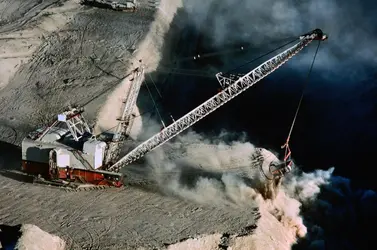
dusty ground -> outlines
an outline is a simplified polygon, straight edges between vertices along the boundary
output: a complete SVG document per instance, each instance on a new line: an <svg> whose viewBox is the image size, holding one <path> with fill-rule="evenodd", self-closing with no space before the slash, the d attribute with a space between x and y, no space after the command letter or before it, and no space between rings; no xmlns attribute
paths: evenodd
<svg viewBox="0 0 377 250"><path fill-rule="evenodd" d="M67 249L136 249L140 247L147 249L227 249L264 249L290 249L296 238L305 235L306 229L299 215L300 202L288 196L289 190L282 189L274 202L263 198L260 187L250 185L230 173L244 171L254 177L254 183L258 181L259 170L250 168L251 164L250 155L254 148L250 143L235 143L229 148L225 148L221 145L211 145L203 141L202 145L187 146L188 157L179 158L187 163L159 160L159 152L148 155L147 164L130 166L125 171L126 175L133 175L126 178L127 186L121 189L115 189L75 192L28 183L20 180L17 176L1 171L0 178L1 191L0 208L0 224L13 225L22 223L35 224L43 230L63 238L67 244ZM19 166L18 149L10 145L1 145L0 152L8 152L0 158L8 164L0 166L3 171L5 167ZM312 197L312 186L310 180L300 183L293 181L290 188L298 196ZM196 140L184 138L185 142ZM198 153L205 151L207 157ZM194 167L202 164L201 170Z"/></svg>
<svg viewBox="0 0 377 250"><path fill-rule="evenodd" d="M34 224L46 231L62 237L67 243L67 249L135 249L139 246L151 248L162 247L166 244L171 244L186 238L193 237L197 235L226 232L233 233L241 232L243 228L255 224L253 211L238 210L196 205L175 198L147 192L133 188L128 188L120 190L107 190L91 192L66 192L62 190L22 183L0 177L0 183L2 190L0 217L1 223L10 225L22 223Z"/></svg>
<svg viewBox="0 0 377 250"><path fill-rule="evenodd" d="M11 1L5 0L0 3L1 14L0 21L0 39L1 43L0 60L1 69L0 90L8 84L15 73L20 69L21 65L26 63L32 58L33 54L44 41L49 34L57 30L69 22L75 14L79 12L80 8L77 3L73 1L64 2L50 0L48 1L35 1L31 0L23 1Z"/></svg>
<svg viewBox="0 0 377 250"><path fill-rule="evenodd" d="M55 188L30 184L0 175L1 196L0 203L0 218L1 224L12 225L24 223L37 225L43 230L61 237L67 242L67 249L135 249L139 246L144 246L148 249L164 247L164 244L172 244L184 239L204 234L223 233L242 233L246 227L255 224L255 214L259 213L249 207L239 208L195 204L173 196L167 196L154 192L133 187L127 187L123 189L110 189L97 191L71 192ZM17 157L6 157L6 163L18 164ZM18 149L14 149L11 155L16 155ZM4 148L0 148L3 153Z"/></svg>
<svg viewBox="0 0 377 250"><path fill-rule="evenodd" d="M82 7L75 1L0 1L2 12L0 32L1 52L0 58L1 72L0 100L1 134L0 160L2 170L20 168L20 150L10 144L18 144L31 127L45 122L68 103L86 104L96 97L94 102L87 106L89 119L94 122L102 103L106 103L107 94L120 83L132 66L142 56L149 72L158 66L158 51L163 42L163 31L169 28L167 17L171 12L169 1L164 2L165 13L159 15L163 22L152 23L155 10L153 1L140 1L142 8L136 13L122 13ZM1 196L0 201L0 224L11 225L24 223L33 224L48 232L62 237L67 242L67 249L133 249L137 247L158 248L195 236L217 233L227 233L236 234L243 231L245 227L255 224L255 211L249 207L236 209L218 206L200 205L182 199L132 187L91 192L74 193L54 188L48 188L21 181L10 175L0 175ZM117 104L110 104L115 110Z"/></svg>
<svg viewBox="0 0 377 250"><path fill-rule="evenodd" d="M203 171L191 189L182 189L181 184L192 179L193 173L183 174L177 178L170 178L171 170L161 159L148 160L157 165L157 173L141 166L133 166L124 171L133 176L126 180L137 186L128 186L123 189L111 189L98 191L72 192L50 187L34 185L21 180L3 171L20 167L20 150L16 147L31 128L46 122L69 103L86 104L87 118L100 130L112 128L114 115L107 115L108 111L120 112L120 101L127 89L128 80L124 78L141 58L146 65L146 72L154 72L161 58L161 49L165 42L170 42L173 49L174 41L164 41L166 32L170 29L170 22L182 2L178 0L162 0L156 14L156 1L140 0L141 7L137 13L123 13L80 6L76 0L14 1L0 1L0 6L3 11L0 22L0 141L0 224L11 225L28 223L36 225L43 230L61 237L67 242L67 249L134 249L138 247L180 249L222 249L219 244L232 245L232 249L288 249L296 238L298 223L282 223L285 213L274 216L271 211L283 211L284 206L276 207L263 200L256 190L226 176L212 173L213 168L217 171L224 167L247 168L251 165L249 155L254 149L248 143L244 148L234 147L229 159L224 159L230 154L218 149L205 153L205 149L195 146L186 148L185 159L196 160L193 165L212 169L208 172ZM132 136L142 140L159 130L159 123L138 117ZM144 88L141 93L135 113L151 107ZM254 235L236 238L240 234L250 233L255 230ZM265 209L260 220L258 210L261 206ZM281 203L287 204L292 201L284 196ZM173 148L175 158L183 157ZM297 208L290 218L298 218ZM188 144L198 142L190 138ZM263 225L254 226L262 221Z"/></svg>
<svg viewBox="0 0 377 250"><path fill-rule="evenodd" d="M1 44L0 66L1 70L0 107L1 124L4 129L13 128L18 132L15 142L19 144L26 132L33 126L46 122L47 118L54 115L69 103L87 104L87 118L94 122L98 110L106 99L106 94L121 82L123 77L133 68L131 64L134 58L131 54L148 32L156 9L149 1L140 1L141 7L137 13L125 13L87 7L78 4L78 0L58 1L51 0L35 5L35 1L2 1L0 4L8 8L7 18L2 19L4 23L0 28ZM30 14L30 19L21 18L17 8L21 5L25 7L20 9ZM1 139L14 143L6 138Z"/></svg>

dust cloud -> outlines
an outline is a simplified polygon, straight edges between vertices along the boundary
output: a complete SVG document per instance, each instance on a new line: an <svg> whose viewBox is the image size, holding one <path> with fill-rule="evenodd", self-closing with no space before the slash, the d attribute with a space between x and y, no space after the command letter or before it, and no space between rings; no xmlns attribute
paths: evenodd
<svg viewBox="0 0 377 250"><path fill-rule="evenodd" d="M132 55L129 70L133 70L142 64L145 68L145 73L148 74L156 69L161 59L161 51L172 21L177 11L182 5L181 0L175 0L173 1L161 1L157 11L155 12L154 20L150 25L148 33L141 43L137 45L137 49L134 55ZM124 78L119 85L107 98L105 103L99 112L97 119L96 129L96 133L107 131L114 131L118 122L116 119L121 116L124 97L128 94L131 83L129 79L132 76ZM138 105L134 109L135 118L132 127L131 136L134 140L141 134L142 122ZM141 106L145 106L140 97L139 101ZM146 76L143 76L143 81Z"/></svg>
<svg viewBox="0 0 377 250"><path fill-rule="evenodd" d="M244 237L234 242L235 249L241 249L243 245L263 247L270 240L270 236L280 242L280 249L289 249L300 238L305 237L308 231L301 215L301 208L303 204L308 204L314 201L320 192L320 186L329 184L333 168L326 171L319 170L312 173L301 173L297 168L287 179L276 181L268 181L264 176L263 172L272 161L279 161L276 155L269 151L264 149L260 151L264 158L263 163L256 160L257 149L243 137L238 140L226 141L226 133L213 138L208 138L191 131L187 134L179 137L176 142L168 143L163 149L159 149L147 156L148 163L151 167L151 178L154 178L164 192L198 203L218 206L259 208L261 218L258 223L258 229L250 236Z"/></svg>
<svg viewBox="0 0 377 250"><path fill-rule="evenodd" d="M247 41L255 45L264 44L268 41L272 41L279 37L281 38L300 35L318 27L329 33L332 41L342 41L340 42L331 42L327 48L321 48L327 51L321 54L316 65L324 70L331 65L348 65L350 51L353 52L354 61L365 62L376 62L377 47L375 43L376 37L374 30L376 22L374 11L376 7L375 1L355 1L317 0L299 1L293 0L283 1L279 0L253 1L241 0L236 3L232 0L214 0L205 2L198 0L185 0L184 4L186 11L190 14L193 23L209 36L215 45L227 44L236 41ZM310 63L311 55L295 64L299 67ZM205 26L205 22L211 22L210 26ZM246 20L252 20L251 24Z"/></svg>
<svg viewBox="0 0 377 250"><path fill-rule="evenodd" d="M286 175L284 179L277 182L267 181L261 171L273 161L278 161L281 157L277 153L262 149L261 153L264 157L264 163L256 161L257 149L243 136L237 139L229 140L229 133L223 133L215 137L204 136L191 131L186 134L178 137L175 142L170 142L146 156L147 161L150 166L150 175L164 192L193 202L217 206L253 208L257 207L261 216L257 223L257 228L251 235L242 237L233 236L230 246L234 249L320 249L328 248L336 250L338 246L349 247L353 249L368 249L370 242L375 242L374 232L367 230L377 219L375 212L377 201L377 194L371 190L362 190L353 188L349 179L334 175L335 168L324 170L319 169L309 173L305 173L296 165L291 173ZM202 248L196 249L211 249L208 242L209 236L203 236L178 245L193 244L197 246L202 241ZM218 242L219 237L212 235Z"/></svg>

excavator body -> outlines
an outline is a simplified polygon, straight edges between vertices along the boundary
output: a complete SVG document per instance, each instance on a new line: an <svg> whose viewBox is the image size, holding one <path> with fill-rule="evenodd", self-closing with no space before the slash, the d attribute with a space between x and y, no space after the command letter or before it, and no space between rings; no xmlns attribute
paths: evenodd
<svg viewBox="0 0 377 250"><path fill-rule="evenodd" d="M142 65L131 72L127 77L131 86L131 90L126 93L126 98L122 101L123 109L122 115L119 119L117 128L113 134L109 133L105 133L95 136L83 116L84 109L70 107L65 111L57 116L57 120L50 125L32 132L22 141L22 169L24 173L35 176L38 181L56 185L77 184L90 184L96 186L108 186L119 187L123 186L123 174L108 169L119 159L122 146L127 138L133 123L133 118L136 116L132 113L136 103L136 101L144 75Z"/></svg>
<svg viewBox="0 0 377 250"><path fill-rule="evenodd" d="M319 28L314 30L299 37L300 38L283 45L285 46L299 39L297 43L261 64L249 72L239 77L234 75L223 74L222 72L217 73L216 77L219 82L222 89L221 91L198 106L171 124L165 127L158 133L136 147L110 167L107 169L118 173L120 169L139 159L149 152L159 147L188 128L202 119L245 91L276 70L307 46L314 40L326 40L327 38ZM270 54L278 49L275 49L265 55Z"/></svg>
<svg viewBox="0 0 377 250"><path fill-rule="evenodd" d="M107 148L107 142L105 138L97 138L93 137L82 115L82 111L77 109L71 109L58 116L58 121L53 123L53 125L43 129L38 129L27 136L22 142L22 169L24 173L35 176L38 182L46 182L46 184L64 185L73 183L77 186L85 184L120 187L123 185L123 174L106 171L106 167L104 160Z"/></svg>
<svg viewBox="0 0 377 250"><path fill-rule="evenodd" d="M329 37L320 30L316 29L299 37L299 42L265 62L246 74L235 79L224 76L221 72L215 75L223 90L171 124L165 127L158 133L139 145L120 159L120 149L129 133L132 114L144 75L144 66L133 71L130 81L131 85L124 103L123 112L121 116L114 136L108 140L93 136L91 130L83 118L81 109L71 108L58 116L58 120L44 130L37 130L24 139L22 145L22 161L24 171L28 173L42 175L51 180L62 180L118 187L122 186L122 177L120 169L139 159L149 152L159 147L249 88L280 67L314 40L324 41ZM292 170L292 162L286 159L287 153L283 164L261 164L260 170L267 179L272 180L280 178ZM257 158L263 158L260 154Z"/></svg>

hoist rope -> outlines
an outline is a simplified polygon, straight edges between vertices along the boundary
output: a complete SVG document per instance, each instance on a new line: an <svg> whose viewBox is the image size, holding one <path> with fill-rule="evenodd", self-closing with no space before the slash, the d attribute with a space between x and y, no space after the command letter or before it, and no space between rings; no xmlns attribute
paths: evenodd
<svg viewBox="0 0 377 250"><path fill-rule="evenodd" d="M157 92L160 97L160 99L156 101L154 99L152 95L151 96L151 92L148 87L147 85L147 87L153 102L154 102L154 105L156 109L159 114L158 114L161 120L163 127L165 128L166 126L158 110L157 109L157 102L159 102L163 103L164 100L162 95L161 94L161 93L158 88L155 82L151 76L151 74L148 74ZM170 113L172 112L168 112L168 113L170 117L173 121L174 123L175 121L172 114Z"/></svg>
<svg viewBox="0 0 377 250"><path fill-rule="evenodd" d="M289 147L289 143L292 132L298 116L299 110L300 110L303 98L310 79L310 77L314 64L316 57L317 56L321 41L319 40L314 57L311 64L304 87L302 91L301 95L293 120L288 134L287 139L284 145L280 147L283 148L281 149L285 148L285 152L284 161L287 161L289 158L290 160L291 152Z"/></svg>
<svg viewBox="0 0 377 250"><path fill-rule="evenodd" d="M200 58L205 58L217 56L221 55L230 54L234 52L244 52L250 49L251 49L255 48L250 44L245 44L247 45L240 46L236 48L233 48L216 51L200 54L200 53L195 55L184 57L179 58L174 61L174 63L172 62L165 64L160 62L160 66L164 67L169 68L170 65L175 65L180 62L196 60L192 58L199 56L198 60L200 60ZM280 47L283 47L297 40L298 40L297 36L292 36L290 37L286 37L286 38L273 41L270 42L266 45L270 45L286 41L286 40L290 39L290 40L294 38L294 40ZM268 55L266 54L261 57ZM273 52L268 52L270 53L274 52L272 51Z"/></svg>
<svg viewBox="0 0 377 250"><path fill-rule="evenodd" d="M150 73L148 73L148 75L152 82L157 92L160 97L161 99L162 97L162 96L157 86L152 77Z"/></svg>
<svg viewBox="0 0 377 250"><path fill-rule="evenodd" d="M282 45L277 48L266 53L243 64L237 67L227 71L225 74L228 74L234 71L251 63L255 62L255 61L260 59L280 49L298 40L298 38L295 39L290 41Z"/></svg>
<svg viewBox="0 0 377 250"><path fill-rule="evenodd" d="M165 72L171 74L176 74L196 76L207 77L214 77L208 74L203 73L207 71L191 69L184 69L177 67L173 68L165 68ZM245 66L262 58L270 54L275 52L280 49L298 40L298 38L296 38L284 44L253 59L233 69L229 70L226 74ZM232 52L230 51L235 51L235 49L229 49L223 51L217 52L213 52L200 55L200 57L211 57L217 55ZM156 110L160 118L163 125L164 128L165 126L160 113L157 107L157 105L147 84L146 85L146 86L151 97ZM148 74L150 79L154 85L160 97L160 101L164 100L163 99L162 95L158 89L150 74ZM185 58L182 58L178 60L175 61L175 63L189 59L187 58L189 57ZM164 70L164 66L162 66L163 68L158 69L155 71L159 72L163 72ZM286 38L281 40L285 41L290 38ZM169 115L173 118L171 114ZM202 73L203 74L198 74L198 73ZM192 57L189 58L192 59Z"/></svg>
<svg viewBox="0 0 377 250"><path fill-rule="evenodd" d="M151 91L147 83L147 81L145 81L145 85L148 91L151 98L156 111L160 119L163 126L164 127L166 127L161 115L158 108L156 103L154 99Z"/></svg>
<svg viewBox="0 0 377 250"><path fill-rule="evenodd" d="M184 69L176 67L167 67L163 65L155 71L162 73L173 74L190 76L194 76L208 78L213 78L213 74L216 74L214 73L208 73L208 70L186 69ZM298 40L298 38L294 38L296 39L290 41L275 49L267 52L235 68L227 71L225 74L228 74L235 70L245 66L262 58L288 45ZM200 58L210 57L215 56L220 54L224 54L224 50L219 52L213 52L205 54L200 55ZM175 61L175 63L186 60L191 59L192 61L192 57L185 57L187 58L182 58L179 60ZM225 53L231 52L237 50L235 49L230 49L226 50L225 49ZM282 40L286 40L290 38L284 38L286 39L282 39ZM242 50L246 51L248 48Z"/></svg>

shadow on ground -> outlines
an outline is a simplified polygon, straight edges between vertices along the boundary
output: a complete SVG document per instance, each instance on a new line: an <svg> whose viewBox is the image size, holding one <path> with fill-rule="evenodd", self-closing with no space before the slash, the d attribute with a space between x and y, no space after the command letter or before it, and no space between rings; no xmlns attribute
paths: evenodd
<svg viewBox="0 0 377 250"><path fill-rule="evenodd" d="M11 249L15 249L18 240L21 236L21 233L20 228L21 230L21 225L11 226L0 224L0 249L6 249L4 250Z"/></svg>
<svg viewBox="0 0 377 250"><path fill-rule="evenodd" d="M21 172L21 148L12 144L2 141L0 141L0 175L21 182L32 182L32 177L26 175Z"/></svg>

